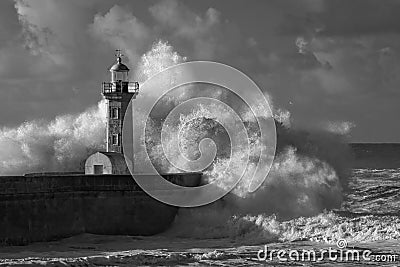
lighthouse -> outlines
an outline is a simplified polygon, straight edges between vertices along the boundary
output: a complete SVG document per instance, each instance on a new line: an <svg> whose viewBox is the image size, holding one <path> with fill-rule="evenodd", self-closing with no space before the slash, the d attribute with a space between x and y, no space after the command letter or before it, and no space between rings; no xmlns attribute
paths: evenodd
<svg viewBox="0 0 400 267"><path fill-rule="evenodd" d="M106 152L112 152L123 153L122 142L122 131L124 115L131 99L136 97L139 91L139 86L138 82L129 82L129 69L126 65L122 63L122 55L119 49L116 51L117 62L109 68L111 75L111 82L102 82L102 94L106 100L107 110L107 121L106 144Z"/></svg>
<svg viewBox="0 0 400 267"><path fill-rule="evenodd" d="M135 99L139 92L139 83L129 81L129 69L126 65L122 63L122 55L120 50L116 50L116 63L112 65L109 69L111 76L110 82L102 82L101 92L106 101L106 109L107 113L106 118L106 152L98 152L87 158L85 165L85 174L128 174L129 170L125 162L125 159L123 155L122 138L124 117L128 106L132 98Z"/></svg>

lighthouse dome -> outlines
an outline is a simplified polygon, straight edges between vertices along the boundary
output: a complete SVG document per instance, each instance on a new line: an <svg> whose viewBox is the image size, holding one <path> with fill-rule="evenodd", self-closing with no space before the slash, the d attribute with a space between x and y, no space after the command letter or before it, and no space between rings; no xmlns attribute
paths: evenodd
<svg viewBox="0 0 400 267"><path fill-rule="evenodd" d="M126 65L121 62L121 58L119 55L117 58L117 63L111 66L110 69L111 72L125 72L129 71L129 69Z"/></svg>
<svg viewBox="0 0 400 267"><path fill-rule="evenodd" d="M129 71L129 68L124 64L119 62L117 63L112 66L111 65L110 71L117 72L124 72Z"/></svg>

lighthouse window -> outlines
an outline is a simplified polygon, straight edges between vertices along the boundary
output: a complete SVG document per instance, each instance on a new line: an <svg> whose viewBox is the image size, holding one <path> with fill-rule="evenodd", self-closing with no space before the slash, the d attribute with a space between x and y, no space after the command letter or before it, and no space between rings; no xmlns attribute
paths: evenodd
<svg viewBox="0 0 400 267"><path fill-rule="evenodd" d="M113 134L112 137L112 144L115 145L119 145L119 135L117 134Z"/></svg>
<svg viewBox="0 0 400 267"><path fill-rule="evenodd" d="M119 108L111 108L111 118L114 119L118 119L119 117Z"/></svg>
<svg viewBox="0 0 400 267"><path fill-rule="evenodd" d="M114 73L116 74L115 80L118 81L126 81L127 79L127 73L125 72L118 72Z"/></svg>

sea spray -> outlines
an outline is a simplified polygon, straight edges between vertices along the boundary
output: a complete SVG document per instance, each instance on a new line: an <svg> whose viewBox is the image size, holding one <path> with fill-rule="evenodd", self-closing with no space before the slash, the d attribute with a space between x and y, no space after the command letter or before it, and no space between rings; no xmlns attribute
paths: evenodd
<svg viewBox="0 0 400 267"><path fill-rule="evenodd" d="M0 146L1 150L0 161L0 175L19 175L30 172L69 171L83 171L83 164L87 156L99 150L103 150L105 142L105 132L106 114L104 101L100 101L96 107L91 107L82 113L74 115L64 115L58 116L52 121L37 120L24 123L16 128L2 128L0 131Z"/></svg>
<svg viewBox="0 0 400 267"><path fill-rule="evenodd" d="M341 136L326 132L310 132L291 129L277 122L278 140L277 154L270 173L260 188L254 193L247 192L248 178L244 177L232 192L216 203L202 207L190 209L180 209L174 225L168 234L180 236L217 238L225 236L240 235L244 231L233 231L231 227L237 227L236 223L249 225L248 232L257 231L262 238L273 239L277 236L270 231L258 226L256 222L264 218L268 221L278 224L283 221L304 216L310 217L315 216L327 209L339 208L342 203L344 191L347 187L347 180L349 173L349 164L351 157L348 147ZM207 108L200 106L192 111L197 117L189 115L187 120L183 119L177 127L187 127L187 131L192 134L181 134L181 138L188 138L180 142L185 144L183 152L198 153L197 146L202 138L211 138L217 143L221 140L227 141L224 131L219 124L212 120L216 107ZM240 160L240 155L231 155L229 145L222 145L223 151L219 151L216 160L204 172L204 182L217 181L218 185L223 186L225 180L229 178L229 172L224 171L230 160ZM258 133L249 133L251 150L249 169L257 163L257 146L264 145L257 142ZM248 129L257 130L256 126L251 128L253 121L244 121ZM241 164L237 164L237 168L247 168ZM160 157L159 152L152 156ZM254 220L248 218L259 218Z"/></svg>
<svg viewBox="0 0 400 267"><path fill-rule="evenodd" d="M278 140L276 157L269 175L261 187L254 193L247 193L249 179L242 179L235 189L221 200L204 207L189 209L180 209L174 225L168 234L192 237L217 237L225 235L226 231L222 230L232 218L243 218L247 216L276 216L277 220L286 220L303 216L314 216L326 209L339 208L343 200L343 195L348 186L347 181L350 172L351 154L343 136L325 131L309 131L290 128L290 112L274 108ZM225 170L231 160L237 168L246 168L246 173L251 173L256 166L259 156L259 147L265 145L260 142L258 125L254 116L249 107L227 89L208 84L184 85L163 96L153 108L146 126L146 138L147 152L156 168L164 172L181 172L165 158L163 146L173 143L173 138L179 138L180 148L175 151L191 159L199 158L199 142L206 138L212 139L218 148L216 157L212 164L203 171L203 183L215 182L222 187L230 178L229 172L239 171L235 169ZM230 140L226 130L215 120L215 114L225 114L219 106L194 106L192 113L183 116L171 126L176 129L162 145L160 133L166 115L177 105L188 99L205 96L215 98L231 106L238 113L247 129L249 138L243 141L243 146L248 144L250 148L250 162L244 166L241 153L231 154Z"/></svg>

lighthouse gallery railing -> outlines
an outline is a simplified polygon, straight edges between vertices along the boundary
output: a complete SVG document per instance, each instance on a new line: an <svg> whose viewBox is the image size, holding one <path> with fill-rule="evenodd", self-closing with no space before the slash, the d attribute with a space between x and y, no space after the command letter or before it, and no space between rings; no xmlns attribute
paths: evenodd
<svg viewBox="0 0 400 267"><path fill-rule="evenodd" d="M114 82L103 82L102 85L102 93L104 94L118 92L134 93L137 94L139 90L139 83L137 82L131 82L118 81Z"/></svg>

